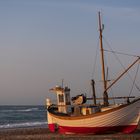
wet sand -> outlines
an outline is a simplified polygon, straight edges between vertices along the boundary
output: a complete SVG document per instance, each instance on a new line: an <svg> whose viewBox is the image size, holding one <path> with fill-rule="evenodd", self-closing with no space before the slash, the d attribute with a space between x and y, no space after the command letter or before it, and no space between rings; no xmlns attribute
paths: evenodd
<svg viewBox="0 0 140 140"><path fill-rule="evenodd" d="M28 128L10 129L0 130L0 140L103 140L122 140L140 140L140 126L136 131L136 132L132 134L128 134L116 133L112 134L94 135L64 135L56 133L52 133L47 129L49 128Z"/></svg>

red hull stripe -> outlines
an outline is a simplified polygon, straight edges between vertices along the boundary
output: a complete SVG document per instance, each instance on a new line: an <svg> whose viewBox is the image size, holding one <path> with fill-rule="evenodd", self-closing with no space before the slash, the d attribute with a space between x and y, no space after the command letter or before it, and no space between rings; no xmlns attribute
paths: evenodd
<svg viewBox="0 0 140 140"><path fill-rule="evenodd" d="M70 133L85 134L102 134L108 132L119 132L128 133L132 133L137 127L137 125L128 125L126 126L118 126L102 127L71 127L63 126L59 126L59 132L63 134Z"/></svg>
<svg viewBox="0 0 140 140"><path fill-rule="evenodd" d="M55 132L55 124L48 124L49 129L51 132Z"/></svg>

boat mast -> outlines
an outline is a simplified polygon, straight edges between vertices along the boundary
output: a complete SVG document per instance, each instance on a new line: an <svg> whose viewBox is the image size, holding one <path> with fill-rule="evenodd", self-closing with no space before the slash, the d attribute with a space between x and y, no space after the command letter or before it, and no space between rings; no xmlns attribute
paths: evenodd
<svg viewBox="0 0 140 140"><path fill-rule="evenodd" d="M104 106L108 106L109 105L108 100L108 95L106 89L107 85L106 82L107 82L105 78L105 73L104 58L104 53L102 39L102 33L103 29L102 25L101 20L100 12L98 12L99 24L100 39L100 46L101 58L102 72L102 78L104 90L103 96Z"/></svg>
<svg viewBox="0 0 140 140"><path fill-rule="evenodd" d="M93 100L95 106L96 104L96 100L95 87L95 82L92 78L91 83L93 95Z"/></svg>

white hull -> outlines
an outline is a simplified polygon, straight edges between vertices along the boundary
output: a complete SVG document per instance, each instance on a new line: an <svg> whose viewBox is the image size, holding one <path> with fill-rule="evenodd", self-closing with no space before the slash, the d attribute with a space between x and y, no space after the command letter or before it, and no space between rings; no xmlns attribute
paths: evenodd
<svg viewBox="0 0 140 140"><path fill-rule="evenodd" d="M132 126L136 128L138 124L140 117L140 100L138 100L135 102L125 106L123 105L119 107L114 108L107 111L102 112L84 116L76 117L69 117L59 116L52 114L48 112L48 124L50 124L50 126L54 124L57 124L62 132L67 133L76 133L74 128L78 128L78 130L81 128L89 129L101 128L111 128L125 126L130 127ZM133 130L128 129L126 133L130 133L128 132ZM70 131L69 129L70 127ZM92 133L91 131L90 133ZM94 134L94 131L93 132Z"/></svg>

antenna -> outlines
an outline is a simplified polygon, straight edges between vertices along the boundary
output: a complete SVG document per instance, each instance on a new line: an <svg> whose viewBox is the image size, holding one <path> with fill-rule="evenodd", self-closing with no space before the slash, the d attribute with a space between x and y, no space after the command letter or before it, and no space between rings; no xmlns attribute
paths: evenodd
<svg viewBox="0 0 140 140"><path fill-rule="evenodd" d="M62 79L62 84L61 82L62 89L64 85L64 79Z"/></svg>

